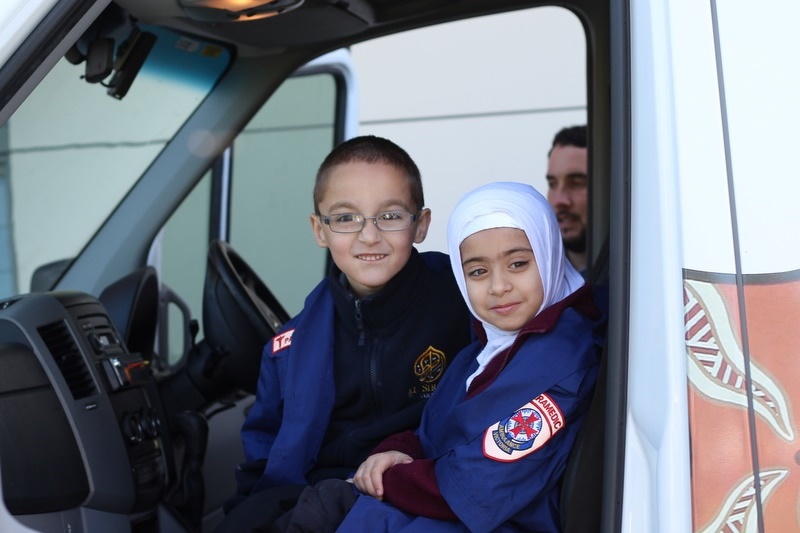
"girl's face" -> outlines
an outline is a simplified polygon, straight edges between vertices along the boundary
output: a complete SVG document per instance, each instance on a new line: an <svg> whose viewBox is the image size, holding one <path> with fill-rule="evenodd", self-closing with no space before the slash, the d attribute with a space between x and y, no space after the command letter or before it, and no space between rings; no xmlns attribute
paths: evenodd
<svg viewBox="0 0 800 533"><path fill-rule="evenodd" d="M494 228L477 232L466 238L460 245L461 262L466 282L467 293L473 309L480 319L504 331L517 331L538 313L544 298L543 284L533 251L524 231L516 228Z"/></svg>

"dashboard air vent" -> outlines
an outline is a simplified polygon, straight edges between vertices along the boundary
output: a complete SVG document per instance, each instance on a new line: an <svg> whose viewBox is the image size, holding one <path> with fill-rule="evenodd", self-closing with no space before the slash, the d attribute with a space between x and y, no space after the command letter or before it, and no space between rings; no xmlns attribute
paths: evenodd
<svg viewBox="0 0 800 533"><path fill-rule="evenodd" d="M75 400L81 399L97 393L97 390L90 372L67 326L62 320L39 328L38 331L60 370Z"/></svg>

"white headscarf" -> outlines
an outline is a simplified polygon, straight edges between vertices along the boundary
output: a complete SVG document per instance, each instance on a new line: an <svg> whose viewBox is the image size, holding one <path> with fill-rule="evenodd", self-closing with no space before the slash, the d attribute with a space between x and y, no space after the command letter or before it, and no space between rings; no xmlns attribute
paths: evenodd
<svg viewBox="0 0 800 533"><path fill-rule="evenodd" d="M544 295L542 304L537 313L568 296L584 284L583 278L570 263L563 248L559 226L552 208L546 199L530 185L510 182L495 182L480 187L464 195L459 201L451 214L448 224L448 245L451 265L459 288L472 314L482 322L487 335L487 344L477 358L480 368L467 379L466 388L495 356L511 345L518 332L501 330L480 319L474 310L468 297L459 246L467 237L482 230L504 227L516 228L524 231L531 245L542 281Z"/></svg>

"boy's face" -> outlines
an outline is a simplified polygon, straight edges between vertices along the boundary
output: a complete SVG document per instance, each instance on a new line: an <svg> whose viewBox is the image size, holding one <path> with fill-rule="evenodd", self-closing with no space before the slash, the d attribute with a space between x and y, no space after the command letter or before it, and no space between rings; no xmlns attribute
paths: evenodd
<svg viewBox="0 0 800 533"><path fill-rule="evenodd" d="M466 238L460 245L461 262L466 282L467 291L471 306L480 319L504 331L517 331L539 311L544 298L543 286L539 270L530 244L524 231L516 228L494 228L477 232Z"/></svg>
<svg viewBox="0 0 800 533"><path fill-rule="evenodd" d="M344 272L354 293L360 298L379 291L404 267L410 256L413 244L422 242L426 236L430 221L430 210L423 209L417 221L412 223L408 229L397 231L380 231L372 219L366 220L362 230L355 233L335 233L313 213L310 218L313 232L319 246L328 248L336 265ZM318 208L320 213L325 216L350 213L372 217L381 212L390 211L406 211L416 215L407 179L399 169L383 163L351 162L333 168Z"/></svg>

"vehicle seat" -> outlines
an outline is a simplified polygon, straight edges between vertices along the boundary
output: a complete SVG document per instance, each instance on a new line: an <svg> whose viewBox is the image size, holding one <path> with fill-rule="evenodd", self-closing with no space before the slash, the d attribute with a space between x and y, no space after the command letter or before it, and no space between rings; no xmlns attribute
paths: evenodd
<svg viewBox="0 0 800 533"><path fill-rule="evenodd" d="M568 460L561 488L561 524L563 533L594 533L601 530L602 506L604 483L607 371L607 347L606 334L609 306L608 266L609 242L606 238L595 261L589 271L587 279L593 286L594 300L604 314L595 330L595 335L599 338L602 346L599 371L594 393Z"/></svg>
<svg viewBox="0 0 800 533"><path fill-rule="evenodd" d="M594 533L600 531L602 507L604 464L605 417L607 378L607 355L605 346L601 355L599 372L595 390L573 448L568 459L561 490L561 522L563 533Z"/></svg>

